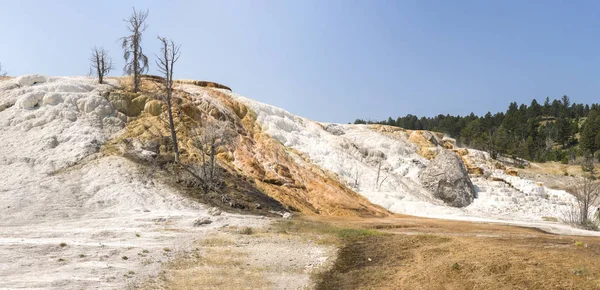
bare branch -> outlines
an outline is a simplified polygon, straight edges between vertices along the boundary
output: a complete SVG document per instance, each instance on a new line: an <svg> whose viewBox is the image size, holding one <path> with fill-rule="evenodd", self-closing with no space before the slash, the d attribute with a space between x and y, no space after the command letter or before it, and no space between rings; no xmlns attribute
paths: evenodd
<svg viewBox="0 0 600 290"><path fill-rule="evenodd" d="M204 122L204 126L201 130L196 128L196 133L197 137L194 138L194 145L200 152L201 161L200 159L198 174L202 179L205 192L218 188L221 182L221 178L217 169L216 156L219 148L234 145L235 135L236 137L235 131L228 122L211 119L207 118Z"/></svg>
<svg viewBox="0 0 600 290"><path fill-rule="evenodd" d="M566 190L575 197L577 202L576 208L573 210L576 214L571 214L571 220L567 221L588 229L598 229L598 220L594 220L592 216L593 211L593 207L599 208L598 207L597 203L600 202L600 182L594 180L590 177L579 180L573 185Z"/></svg>

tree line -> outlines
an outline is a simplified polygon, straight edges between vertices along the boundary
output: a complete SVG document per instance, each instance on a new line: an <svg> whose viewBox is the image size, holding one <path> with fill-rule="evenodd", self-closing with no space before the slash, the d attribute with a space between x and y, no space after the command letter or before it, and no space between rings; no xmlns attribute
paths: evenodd
<svg viewBox="0 0 600 290"><path fill-rule="evenodd" d="M442 132L456 139L459 145L487 151L495 157L498 153L540 162L551 161L559 161L566 163L576 160L580 155L589 159L595 156L600 159L600 104L589 105L585 104L571 103L570 99L566 94L563 98L551 100L547 97L542 105L534 98L529 105L511 102L506 111L493 114L489 112L481 117L472 113L466 116L439 115L432 117L420 117L410 114L394 119L390 117L386 120L376 121L356 119L354 124L381 124L400 127L412 130L425 130Z"/></svg>

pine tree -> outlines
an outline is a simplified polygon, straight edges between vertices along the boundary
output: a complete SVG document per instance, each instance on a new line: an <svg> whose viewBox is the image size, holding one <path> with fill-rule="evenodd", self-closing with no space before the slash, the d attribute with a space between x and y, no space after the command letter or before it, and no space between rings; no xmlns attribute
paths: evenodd
<svg viewBox="0 0 600 290"><path fill-rule="evenodd" d="M580 139L580 143L583 149L592 153L597 152L600 148L600 141L598 137L600 134L600 118L597 111L593 110L588 115L587 119L584 124Z"/></svg>

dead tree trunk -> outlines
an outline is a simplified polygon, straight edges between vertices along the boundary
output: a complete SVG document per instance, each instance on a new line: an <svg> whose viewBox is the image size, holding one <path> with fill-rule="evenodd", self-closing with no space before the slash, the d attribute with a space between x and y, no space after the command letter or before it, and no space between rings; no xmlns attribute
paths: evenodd
<svg viewBox="0 0 600 290"><path fill-rule="evenodd" d="M145 21L148 15L148 11L143 12L141 11L136 11L134 7L133 12L129 19L124 21L128 23L128 29L132 34L128 36L121 38L122 43L122 47L124 50L124 60L125 58L124 74L133 75L133 91L136 92L139 90L140 82L140 75L148 70L148 58L144 54L141 46L142 34L147 28Z"/></svg>
<svg viewBox="0 0 600 290"><path fill-rule="evenodd" d="M175 159L175 163L179 163L179 150L176 132L173 119L172 106L173 80L173 70L174 64L178 59L180 55L180 46L175 44L172 40L168 40L163 37L158 37L162 44L161 55L156 62L158 66L159 71L164 74L164 87L165 91L164 96L164 101L166 102L168 111L169 125L174 148Z"/></svg>

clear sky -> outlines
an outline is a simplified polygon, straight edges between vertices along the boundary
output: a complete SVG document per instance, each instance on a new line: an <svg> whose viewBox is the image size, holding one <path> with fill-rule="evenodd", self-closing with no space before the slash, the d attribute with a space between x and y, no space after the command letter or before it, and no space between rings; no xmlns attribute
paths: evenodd
<svg viewBox="0 0 600 290"><path fill-rule="evenodd" d="M573 102L600 102L600 1L554 1L550 0L502 1L417 0L413 1L364 0L314 1L309 0L277 1L242 0L234 1L44 1L0 1L0 61L10 75L38 73L50 75L84 75L88 73L89 48L97 44L109 49L117 69L111 75L122 75L123 60L118 38L126 34L124 19L130 14L132 7L150 10L143 46L152 61L150 72L155 74L154 55L158 50L157 35L169 37L182 45L182 55L175 71L176 78L216 81L231 87L235 92L319 121L350 122L356 118L379 119L411 113L417 115L485 113L505 110L511 101L528 103L535 97L542 103L546 96L557 98L567 93Z"/></svg>

